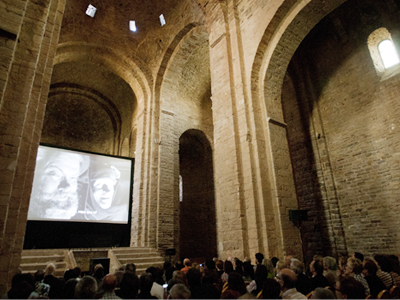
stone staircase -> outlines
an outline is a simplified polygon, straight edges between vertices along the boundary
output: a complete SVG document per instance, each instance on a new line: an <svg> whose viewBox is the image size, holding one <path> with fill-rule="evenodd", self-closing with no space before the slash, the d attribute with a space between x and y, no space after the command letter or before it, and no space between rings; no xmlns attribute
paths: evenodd
<svg viewBox="0 0 400 300"><path fill-rule="evenodd" d="M124 248L113 248L112 250L117 259L121 265L121 266L125 266L126 263L134 263L136 267L136 273L138 276L143 272L149 267L154 266L162 266L165 260L155 249L151 248L133 248L128 247Z"/></svg>
<svg viewBox="0 0 400 300"><path fill-rule="evenodd" d="M52 263L56 264L56 276L63 276L66 269L70 269L78 266L74 256L74 249L36 249L34 250L22 250L20 267L23 273L30 273L34 274L37 270L46 268L47 264ZM126 263L134 263L136 266L136 274L139 275L151 266L162 266L165 260L156 249L150 248L138 248L123 247L119 248L101 249L109 255L102 255L110 257L110 273L115 271L120 267L124 267ZM85 267L80 265L83 271L85 271ZM77 254L82 251L76 250Z"/></svg>
<svg viewBox="0 0 400 300"><path fill-rule="evenodd" d="M41 269L44 270L49 263L54 263L56 267L56 276L63 276L66 269L70 268L68 261L68 254L69 250L65 249L37 249L33 250L23 250L21 254L21 260L20 267L23 273L30 273L34 274L36 271Z"/></svg>

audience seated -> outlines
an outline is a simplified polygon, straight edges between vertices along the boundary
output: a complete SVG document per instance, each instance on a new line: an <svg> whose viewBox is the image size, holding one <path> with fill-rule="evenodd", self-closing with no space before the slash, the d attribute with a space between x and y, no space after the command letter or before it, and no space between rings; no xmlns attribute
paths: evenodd
<svg viewBox="0 0 400 300"><path fill-rule="evenodd" d="M178 283L173 286L170 291L170 299L188 299L191 297L191 293L190 291L184 284Z"/></svg>
<svg viewBox="0 0 400 300"><path fill-rule="evenodd" d="M76 285L75 290L75 299L93 299L96 294L98 288L97 285L97 281L91 276L85 276L81 279L80 279Z"/></svg>
<svg viewBox="0 0 400 300"><path fill-rule="evenodd" d="M336 296L330 289L318 287L318 288L315 289L312 294L311 299L334 299L338 298Z"/></svg>
<svg viewBox="0 0 400 300"><path fill-rule="evenodd" d="M374 258L378 268L377 275L382 281L386 287L387 290L391 290L389 289L394 285L394 281L390 273L389 274L390 271L389 266L390 262L387 256L383 255L375 255Z"/></svg>
<svg viewBox="0 0 400 300"><path fill-rule="evenodd" d="M374 261L368 259L364 261L364 268L363 273L365 277L365 278L368 283L372 297L376 298L380 291L386 289L385 285L383 283L380 278L376 275L378 268Z"/></svg>
<svg viewBox="0 0 400 300"><path fill-rule="evenodd" d="M140 292L138 295L138 299L159 299L155 296L153 296L151 295L151 291L153 284L152 275L144 272L144 273L141 274L139 280L139 288Z"/></svg>
<svg viewBox="0 0 400 300"><path fill-rule="evenodd" d="M115 275L111 274L107 274L103 279L102 284L102 288L104 292L104 293L101 299L122 299L116 295L115 292L114 293L117 283Z"/></svg>
<svg viewBox="0 0 400 300"><path fill-rule="evenodd" d="M304 273L304 265L301 261L297 260L291 262L291 266L290 269L295 273L297 277L297 281L295 286L297 290L301 293L305 295L309 294L312 290L311 281L309 277Z"/></svg>
<svg viewBox="0 0 400 300"><path fill-rule="evenodd" d="M187 258L185 258L183 262L184 263L184 267L181 270L185 275L190 268L191 266L191 261Z"/></svg>
<svg viewBox="0 0 400 300"><path fill-rule="evenodd" d="M365 299L365 289L363 285L358 281L352 277L341 277L337 283L336 284L336 295L338 299Z"/></svg>
<svg viewBox="0 0 400 300"><path fill-rule="evenodd" d="M311 284L312 290L316 289L317 287L321 287L325 288L325 287L329 286L329 282L323 274L324 269L323 268L323 264L322 260L315 260L310 264L310 268L314 275L311 279Z"/></svg>
<svg viewBox="0 0 400 300"><path fill-rule="evenodd" d="M125 272L121 281L120 285L120 289L117 295L123 299L133 299L137 298L138 293L139 289L139 279L137 275L132 272Z"/></svg>
<svg viewBox="0 0 400 300"><path fill-rule="evenodd" d="M225 261L206 259L203 267L195 263L191 264L188 258L184 260L185 268L178 261L174 266L168 261L162 266L153 266L149 268L139 278L135 273L137 268L132 262L119 269L113 274L104 275L104 269L101 264L96 265L91 276L80 277L81 272L80 268L66 270L61 278L55 276L55 264L51 263L44 270L38 270L34 276L20 273L13 277L12 284L7 296L11 299L19 298L82 299L102 298L107 299L218 299L307 299L332 299L337 298L365 299L368 294L372 298L377 298L380 292L387 290L386 295L390 295L390 288L395 289L393 294L399 294L400 286L400 268L398 256L374 255L375 260L363 257L361 253L355 252L351 258L339 257L339 271L334 257L315 255L314 259L310 265L311 276L306 275L304 263L290 255L286 256L282 262L278 261L274 270L272 260L266 258L260 253L256 254L257 263L254 269L247 258L243 264L240 259L231 257ZM385 275L387 285L377 276L378 272ZM167 288L163 288L164 280L169 278ZM290 270L285 264L290 261ZM360 259L365 259L363 264ZM273 278L275 271L277 275Z"/></svg>
<svg viewBox="0 0 400 300"><path fill-rule="evenodd" d="M295 289L297 278L296 274L291 270L287 268L283 268L278 274L276 278L280 284L282 293L282 299L306 299L306 296L297 291L296 287Z"/></svg>
<svg viewBox="0 0 400 300"><path fill-rule="evenodd" d="M369 286L366 280L362 274L363 268L362 262L358 259L351 257L348 260L344 273L345 277L346 276L352 277L362 283L365 289L365 294L366 296L370 294L370 291Z"/></svg>
<svg viewBox="0 0 400 300"><path fill-rule="evenodd" d="M323 267L324 269L323 274L328 281L330 285L330 286L334 286L337 280L337 268L338 270L336 259L330 256L325 256L323 259Z"/></svg>
<svg viewBox="0 0 400 300"><path fill-rule="evenodd" d="M274 279L266 279L263 285L262 290L262 299L277 299L280 297L281 289L280 284Z"/></svg>

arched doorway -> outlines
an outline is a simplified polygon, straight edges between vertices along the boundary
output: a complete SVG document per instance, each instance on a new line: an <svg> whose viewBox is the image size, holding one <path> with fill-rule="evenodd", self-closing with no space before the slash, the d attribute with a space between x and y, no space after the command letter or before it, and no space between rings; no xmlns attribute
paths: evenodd
<svg viewBox="0 0 400 300"><path fill-rule="evenodd" d="M182 258L185 257L195 258L204 256L210 258L217 253L216 230L216 219L213 172L212 151L211 146L205 135L202 131L192 129L183 133L179 140L179 152L180 174L182 181L182 196L180 204L180 253Z"/></svg>

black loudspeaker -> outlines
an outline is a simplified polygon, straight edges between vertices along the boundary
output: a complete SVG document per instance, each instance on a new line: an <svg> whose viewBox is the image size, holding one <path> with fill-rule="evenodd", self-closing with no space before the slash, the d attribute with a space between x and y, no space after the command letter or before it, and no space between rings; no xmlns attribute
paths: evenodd
<svg viewBox="0 0 400 300"><path fill-rule="evenodd" d="M105 274L109 274L110 262L110 258L91 258L90 261L90 274L93 274L94 268L97 264L101 264L103 266Z"/></svg>
<svg viewBox="0 0 400 300"><path fill-rule="evenodd" d="M170 249L165 250L165 255L168 256L174 256L176 253L176 249L172 248Z"/></svg>
<svg viewBox="0 0 400 300"><path fill-rule="evenodd" d="M294 222L307 221L308 219L307 210L289 210L289 217L290 221Z"/></svg>

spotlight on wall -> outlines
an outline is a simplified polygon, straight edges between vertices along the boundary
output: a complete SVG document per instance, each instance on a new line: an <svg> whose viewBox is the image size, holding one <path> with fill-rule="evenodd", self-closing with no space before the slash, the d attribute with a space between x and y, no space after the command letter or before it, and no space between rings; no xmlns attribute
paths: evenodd
<svg viewBox="0 0 400 300"><path fill-rule="evenodd" d="M132 20L129 22L129 25L130 31L135 32L137 31L136 22Z"/></svg>
<svg viewBox="0 0 400 300"><path fill-rule="evenodd" d="M162 13L159 17L159 19L162 27L163 26L167 23L166 22L165 19Z"/></svg>
<svg viewBox="0 0 400 300"><path fill-rule="evenodd" d="M97 8L90 4L89 5L86 11L86 13L87 15L93 18L94 17L97 10Z"/></svg>

